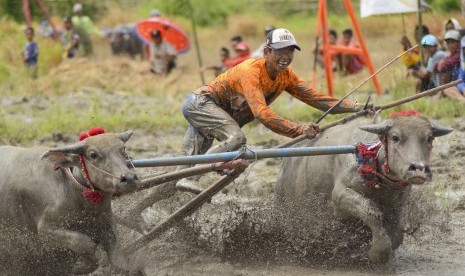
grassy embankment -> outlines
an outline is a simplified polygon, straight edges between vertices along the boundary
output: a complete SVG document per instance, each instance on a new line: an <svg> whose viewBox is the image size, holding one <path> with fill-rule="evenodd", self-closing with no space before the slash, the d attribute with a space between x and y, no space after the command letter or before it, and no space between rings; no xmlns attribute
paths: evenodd
<svg viewBox="0 0 465 276"><path fill-rule="evenodd" d="M76 133L95 125L102 125L111 131L120 131L128 128L151 133L185 128L185 121L180 111L184 99L189 92L201 85L195 48L179 57L179 68L165 79L140 72L148 68L147 62L119 57L111 57L106 39L96 41L96 54L94 58L62 61L59 42L44 38L37 37L40 49L40 77L34 81L29 79L19 56L25 40L21 26L3 17L0 21L0 94L2 98L15 99L16 104L3 105L0 118L0 136L6 141L12 143L23 143L46 136L53 132ZM253 10L242 14L229 16L228 24L211 27L199 27L197 31L199 38L203 63L209 65L217 62L217 51L222 46L229 46L229 38L235 34L243 35L253 50L262 42L262 27L269 24L287 28L293 31L303 51L296 54L292 68L306 80L311 80L313 65L312 51L315 41L314 31L315 17L301 16L275 18L265 12ZM402 21L400 17L385 17L379 16L359 20L360 25L376 68L380 68L400 53L400 38L402 34ZM376 96L371 100L376 104L382 104L414 93L414 80L405 76L406 70L398 60L378 76L384 90L390 92L380 97ZM425 114L442 119L458 117L464 115L463 106L447 99L432 104L427 98L393 109L415 109ZM315 121L322 113L284 95L271 106L281 116L300 122ZM132 10L109 9L108 13L96 23L99 27L113 26L121 22L133 22L149 12L146 8L136 7ZM370 75L366 70L359 75L347 77L335 76L337 97L342 97ZM270 137L286 140L259 127L246 128L250 142L261 141ZM424 14L424 22L433 28L433 32L440 35L442 21L450 15ZM349 18L339 16L330 16L330 26L340 32L349 25ZM364 102L370 93L375 93L370 81L350 98ZM405 17L407 34L411 39L411 31L416 23L416 15L410 15ZM189 34L193 38L190 21L182 18L174 18ZM324 80L320 69L317 70L318 89L325 91ZM46 97L47 101L46 107L33 106L34 99ZM122 101L108 103L109 96L114 94ZM212 79L212 73L208 72L204 75L207 81ZM322 124L341 116L329 116Z"/></svg>

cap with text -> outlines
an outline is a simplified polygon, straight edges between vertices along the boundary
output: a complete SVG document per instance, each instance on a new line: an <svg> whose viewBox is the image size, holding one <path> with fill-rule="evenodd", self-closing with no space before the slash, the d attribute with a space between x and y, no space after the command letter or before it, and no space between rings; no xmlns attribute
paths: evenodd
<svg viewBox="0 0 465 276"><path fill-rule="evenodd" d="M293 46L300 51L301 50L299 46L298 46L294 37L292 33L286 29L280 28L269 32L266 38L266 44L269 46L274 49L279 49L291 46Z"/></svg>

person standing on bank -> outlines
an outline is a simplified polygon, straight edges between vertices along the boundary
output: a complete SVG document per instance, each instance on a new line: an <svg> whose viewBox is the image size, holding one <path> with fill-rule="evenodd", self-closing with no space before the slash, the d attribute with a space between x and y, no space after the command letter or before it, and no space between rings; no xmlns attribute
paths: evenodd
<svg viewBox="0 0 465 276"><path fill-rule="evenodd" d="M272 31L267 35L263 58L247 60L223 73L207 85L199 88L188 97L183 106L183 113L188 123L188 129L183 141L182 154L187 155L197 155L207 153L218 153L237 150L246 143L246 137L241 127L255 119L259 121L269 129L281 135L293 138L305 134L310 138L314 138L319 131L318 125L311 123L296 123L281 117L270 108L270 104L285 91L294 97L311 106L324 111L336 104L339 100L318 92L312 86L301 79L296 74L289 66L293 61L295 49L301 50L291 32L281 28ZM347 100L343 100L337 107L333 109L331 113L356 112L363 109L364 105ZM175 186L181 190L198 190L196 181L185 178L179 181ZM213 139L217 139L220 143L212 148Z"/></svg>
<svg viewBox="0 0 465 276"><path fill-rule="evenodd" d="M163 40L162 33L158 30L153 30L151 35L153 42L150 46L150 53L149 58L151 66L150 71L155 74L166 76L176 67L176 63L177 53L174 47L168 42Z"/></svg>

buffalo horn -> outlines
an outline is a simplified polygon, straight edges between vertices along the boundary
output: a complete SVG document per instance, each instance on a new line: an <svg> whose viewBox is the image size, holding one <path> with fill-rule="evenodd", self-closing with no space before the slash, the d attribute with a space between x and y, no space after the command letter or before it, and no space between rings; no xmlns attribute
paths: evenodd
<svg viewBox="0 0 465 276"><path fill-rule="evenodd" d="M132 136L133 132L132 130L129 130L125 132L119 134L119 137L124 143Z"/></svg>
<svg viewBox="0 0 465 276"><path fill-rule="evenodd" d="M450 128L442 126L434 122L431 122L431 127L433 132L433 136L436 137L437 137L449 134L450 133L453 131L453 128Z"/></svg>
<svg viewBox="0 0 465 276"><path fill-rule="evenodd" d="M376 111L374 117L373 123L376 124L380 123L382 122L381 113L381 109L380 109Z"/></svg>
<svg viewBox="0 0 465 276"><path fill-rule="evenodd" d="M50 149L49 151L52 152L59 152L77 154L82 154L84 151L84 142L80 142L75 144L67 146L55 148Z"/></svg>
<svg viewBox="0 0 465 276"><path fill-rule="evenodd" d="M358 127L362 130L379 135L385 135L388 130L392 125L392 121L391 120L387 120L381 123L366 125Z"/></svg>

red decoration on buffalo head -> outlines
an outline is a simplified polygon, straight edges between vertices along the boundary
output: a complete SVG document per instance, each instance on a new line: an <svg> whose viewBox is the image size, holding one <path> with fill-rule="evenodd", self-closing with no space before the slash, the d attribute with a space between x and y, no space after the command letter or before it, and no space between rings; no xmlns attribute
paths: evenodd
<svg viewBox="0 0 465 276"><path fill-rule="evenodd" d="M417 116L421 115L421 113L417 111L413 110L404 110L406 111L392 112L389 117L389 118L393 118L401 116Z"/></svg>
<svg viewBox="0 0 465 276"><path fill-rule="evenodd" d="M82 132L79 137L79 141L81 141L89 137L89 136L93 136L105 133L105 130L101 127L94 127L96 128L92 128L87 132Z"/></svg>

